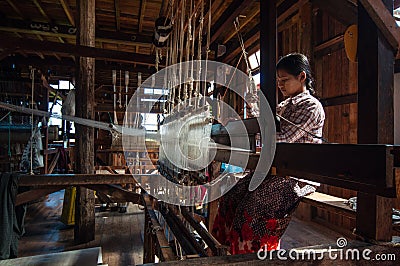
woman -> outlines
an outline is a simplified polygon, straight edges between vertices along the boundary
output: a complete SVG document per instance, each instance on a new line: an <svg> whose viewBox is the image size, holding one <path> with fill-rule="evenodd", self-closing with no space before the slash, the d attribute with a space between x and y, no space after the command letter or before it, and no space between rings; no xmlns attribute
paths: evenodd
<svg viewBox="0 0 400 266"><path fill-rule="evenodd" d="M212 232L221 243L230 247L231 254L238 254L256 252L261 248L269 250L279 249L280 239L290 222L290 214L295 210L301 197L315 191L314 187L307 185L301 187L298 181L292 178L277 176L269 176L264 181L255 191L248 191L248 187L251 177L249 176L239 181L237 185L221 199L219 209ZM277 65L277 86L287 99L280 103L277 108L277 114L281 122L280 132L277 132L277 142L322 143L322 132L325 116L321 103L313 96L314 90L312 84L311 68L306 56L298 53L294 53L281 58Z"/></svg>

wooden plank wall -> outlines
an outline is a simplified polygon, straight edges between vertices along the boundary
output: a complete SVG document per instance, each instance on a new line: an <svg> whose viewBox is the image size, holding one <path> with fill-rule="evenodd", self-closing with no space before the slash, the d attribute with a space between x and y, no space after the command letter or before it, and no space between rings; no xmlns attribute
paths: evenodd
<svg viewBox="0 0 400 266"><path fill-rule="evenodd" d="M315 53L314 60L314 69L318 95L323 99L348 95L357 93L357 64L349 61L346 56L344 45L340 45L335 49L329 49L325 52ZM325 106L326 117L324 129L324 136L329 142L336 143L357 143L357 103L351 103L329 106ZM315 34L314 45L316 46L344 34L347 27L333 18L325 12L319 10L314 16L315 25L320 25L314 30ZM342 228L346 230L350 230L355 227L355 220L350 218L341 216L319 209L317 209L316 217ZM322 185L318 191L346 199L356 196L356 192L346 189L326 185Z"/></svg>
<svg viewBox="0 0 400 266"><path fill-rule="evenodd" d="M298 12L278 26L278 57L285 55L292 52L301 52L308 55L312 66L315 82L316 95L321 99L337 97L349 95L357 93L357 64L348 60L344 49L343 38L340 41L321 49L321 45L344 34L347 27L326 13L321 10L315 9L308 3ZM324 107L326 113L326 117L324 129L324 137L329 141L335 143L357 143L357 103L351 103L328 106ZM318 208L313 215L318 221L340 227L349 232L355 225L355 220L347 217L343 217ZM356 196L356 192L349 190L322 184L318 191L346 199ZM305 24L310 24L310 20L312 25L311 33L305 31ZM304 43L307 38L311 41L310 49ZM307 8L314 12L306 12Z"/></svg>

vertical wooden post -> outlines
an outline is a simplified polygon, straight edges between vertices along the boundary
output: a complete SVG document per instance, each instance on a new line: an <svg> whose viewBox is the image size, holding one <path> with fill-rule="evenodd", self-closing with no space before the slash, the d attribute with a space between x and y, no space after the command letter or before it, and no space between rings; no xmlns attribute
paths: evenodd
<svg viewBox="0 0 400 266"><path fill-rule="evenodd" d="M219 199L213 201L208 203L208 208L207 225L209 232L212 232L213 227L216 216L217 216L219 203ZM208 168L210 177L210 181L215 180L219 175L221 167L222 162L213 161ZM208 192L212 194L212 191Z"/></svg>
<svg viewBox="0 0 400 266"><path fill-rule="evenodd" d="M95 62L95 58L80 57L77 61L78 67L77 66L78 74L76 96L76 116L94 120L94 90ZM75 242L80 243L85 243L95 239L95 213L94 206L95 200L93 191L82 187L78 187L76 198L75 237ZM76 169L78 173L86 174L90 174L94 173L94 128L76 125L76 144L77 148L76 165ZM77 2L79 23L77 39L77 44L93 47L95 46L95 0L78 0Z"/></svg>
<svg viewBox="0 0 400 266"><path fill-rule="evenodd" d="M261 59L260 70L261 76L260 83L261 91L265 96L268 101L270 108L275 117L276 109L276 92L277 94L276 85L276 64L277 60L276 56L277 46L277 12L276 8L277 0L270 0L268 1L260 1L260 21L261 25L260 30L260 49Z"/></svg>
<svg viewBox="0 0 400 266"><path fill-rule="evenodd" d="M363 144L393 144L394 136L393 92L394 76L394 53L360 2L358 0L358 110L358 143ZM391 241L392 222L391 211L393 203L392 199L382 197L372 194L368 194L359 192L357 196L357 212L356 229L358 234L371 239L383 241ZM382 0L391 13L393 10L393 0Z"/></svg>
<svg viewBox="0 0 400 266"><path fill-rule="evenodd" d="M46 152L48 149L49 140L48 135L48 123L46 122L44 126L42 128L44 131L44 149ZM48 174L48 156L47 152L44 155L44 174ZM46 108L45 110L48 110L49 102L49 90L50 89L46 88L46 93L45 100L44 104ZM46 120L47 122L47 119Z"/></svg>

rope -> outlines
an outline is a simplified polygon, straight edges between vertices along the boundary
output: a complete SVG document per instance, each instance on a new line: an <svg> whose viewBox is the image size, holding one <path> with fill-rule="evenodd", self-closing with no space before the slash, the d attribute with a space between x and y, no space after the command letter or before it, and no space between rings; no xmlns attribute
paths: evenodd
<svg viewBox="0 0 400 266"><path fill-rule="evenodd" d="M239 30L240 26L238 17L237 16L234 22L235 29L237 34L242 51L242 54L245 58L247 74L250 74L251 71L250 66L248 61L247 52L246 52L244 43L243 38Z"/></svg>
<svg viewBox="0 0 400 266"><path fill-rule="evenodd" d="M32 112L31 117L31 128L30 147L30 174L33 175L33 138L34 130L33 125L34 117ZM31 87L31 107L33 110L34 102L34 81L35 75L34 73L35 69L33 68L31 68L31 74L30 72L32 82Z"/></svg>
<svg viewBox="0 0 400 266"><path fill-rule="evenodd" d="M8 112L9 120L8 135L8 156L11 157L11 112Z"/></svg>
<svg viewBox="0 0 400 266"><path fill-rule="evenodd" d="M208 59L210 50L211 26L211 13L213 12L208 12L208 27L207 32L206 51L206 56L205 61L206 59L205 74L205 80L207 80L208 68ZM203 107L206 103L207 88L207 84L205 81L204 85L203 100L202 106L203 104ZM209 7L211 8L212 3L211 0L209 2Z"/></svg>
<svg viewBox="0 0 400 266"><path fill-rule="evenodd" d="M243 58L243 54L241 54L241 57L240 57L236 66L229 82L227 86L227 88L229 88L234 76L235 76L235 74L237 70L242 58ZM226 95L226 94L228 90L229 89L226 89L222 97L221 96L222 100L223 100Z"/></svg>
<svg viewBox="0 0 400 266"><path fill-rule="evenodd" d="M197 53L198 67L197 80L200 80L201 76L201 49L202 39L202 35L204 24L204 4L201 5L200 18L200 22L198 36L198 49ZM200 95L200 83L196 81L195 97L199 97ZM197 100L196 103L197 105Z"/></svg>

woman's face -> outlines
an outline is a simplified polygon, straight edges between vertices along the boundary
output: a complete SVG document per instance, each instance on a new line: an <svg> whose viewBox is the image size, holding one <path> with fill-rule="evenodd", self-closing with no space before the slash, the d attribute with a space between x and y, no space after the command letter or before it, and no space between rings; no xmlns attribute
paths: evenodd
<svg viewBox="0 0 400 266"><path fill-rule="evenodd" d="M278 70L277 71L277 81L278 87L282 93L285 97L292 97L306 90L305 83L306 77L306 73L303 71L297 76L292 75L281 69Z"/></svg>

